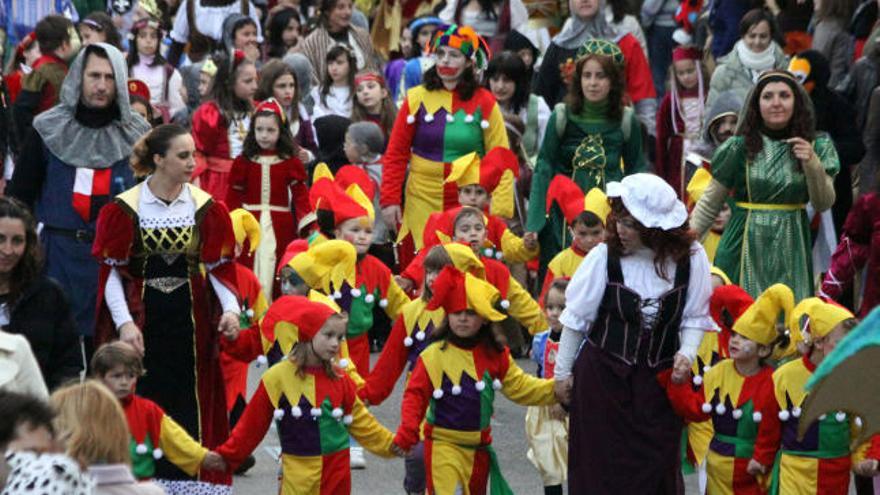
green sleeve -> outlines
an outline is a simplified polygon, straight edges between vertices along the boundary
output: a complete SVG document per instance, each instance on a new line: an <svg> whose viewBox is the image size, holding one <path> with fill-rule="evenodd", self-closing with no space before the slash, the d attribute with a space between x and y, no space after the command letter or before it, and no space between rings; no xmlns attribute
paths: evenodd
<svg viewBox="0 0 880 495"><path fill-rule="evenodd" d="M624 141L621 155L624 167L624 176L646 171L647 165L643 152L642 133L642 127L634 111L629 115L630 119L630 134L628 140Z"/></svg>
<svg viewBox="0 0 880 495"><path fill-rule="evenodd" d="M840 172L840 161L835 147L832 140L828 135L823 133L822 135L818 136L814 143L814 150L822 164L823 168L828 175L833 178Z"/></svg>
<svg viewBox="0 0 880 495"><path fill-rule="evenodd" d="M744 167L746 160L746 152L743 137L739 136L735 136L730 138L717 149L714 154L712 160L712 177L728 189L734 189L737 176L742 176L744 172Z"/></svg>
<svg viewBox="0 0 880 495"><path fill-rule="evenodd" d="M526 232L540 232L544 227L546 220L546 192L550 182L556 173L556 166L559 162L560 148L561 144L556 127L557 118L555 109L549 119L532 178L526 226Z"/></svg>

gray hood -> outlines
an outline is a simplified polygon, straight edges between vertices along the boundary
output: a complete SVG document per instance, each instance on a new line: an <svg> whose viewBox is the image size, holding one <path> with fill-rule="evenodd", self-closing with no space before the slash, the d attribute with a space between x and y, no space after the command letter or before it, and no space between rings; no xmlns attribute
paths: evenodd
<svg viewBox="0 0 880 495"><path fill-rule="evenodd" d="M703 140L708 143L713 143L713 137L708 133L713 124L720 118L728 114L732 114L739 115L744 103L735 91L730 90L719 93L708 111L704 125L703 134Z"/></svg>
<svg viewBox="0 0 880 495"><path fill-rule="evenodd" d="M237 13L233 13L225 18L222 25L222 41L227 53L231 52L234 47L234 39L233 37L235 28L238 23L245 20L250 20L250 17Z"/></svg>
<svg viewBox="0 0 880 495"><path fill-rule="evenodd" d="M90 128L83 125L75 119L77 105L80 101L83 73L87 49L82 49L73 62L62 85L58 104L34 118L33 126L41 137L48 150L64 162L75 167L99 169L108 168L120 160L129 157L134 143L152 127L138 114L131 110L127 86L128 82L126 61L122 53L114 47L105 43L96 44L106 52L110 60L115 75L116 96L114 104L119 108L119 117L103 128Z"/></svg>

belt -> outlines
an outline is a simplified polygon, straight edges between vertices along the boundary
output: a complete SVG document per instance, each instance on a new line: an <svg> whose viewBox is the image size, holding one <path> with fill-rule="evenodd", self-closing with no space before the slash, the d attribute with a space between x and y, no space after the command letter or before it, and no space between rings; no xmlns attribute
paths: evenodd
<svg viewBox="0 0 880 495"><path fill-rule="evenodd" d="M740 202L736 202L735 205L740 208L752 210L770 210L793 211L805 209L806 204L772 204L762 203Z"/></svg>
<svg viewBox="0 0 880 495"><path fill-rule="evenodd" d="M149 287L159 291L165 294L169 294L186 284L189 280L183 277L157 277L144 280L144 284Z"/></svg>
<svg viewBox="0 0 880 495"><path fill-rule="evenodd" d="M87 243L93 242L95 237L95 233L93 230L81 229L68 229L44 225L41 231L70 238L72 238L78 242Z"/></svg>
<svg viewBox="0 0 880 495"><path fill-rule="evenodd" d="M242 204L242 207L247 210L254 211L263 211L286 212L290 212L289 208L280 206L273 205L251 204Z"/></svg>

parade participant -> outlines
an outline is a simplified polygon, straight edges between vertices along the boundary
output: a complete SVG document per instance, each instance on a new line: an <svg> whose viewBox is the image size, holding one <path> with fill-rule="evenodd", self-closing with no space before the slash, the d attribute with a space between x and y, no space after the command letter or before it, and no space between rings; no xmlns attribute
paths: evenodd
<svg viewBox="0 0 880 495"><path fill-rule="evenodd" d="M710 263L714 263L716 253L724 231L730 219L733 203L729 200L723 204L711 226L707 231L700 241L706 251L707 257ZM696 169L687 185L686 194L688 202L688 206L692 208L700 199L709 185L712 179L711 173L705 168L701 168Z"/></svg>
<svg viewBox="0 0 880 495"><path fill-rule="evenodd" d="M717 148L735 134L738 123L739 113L743 106L742 100L731 90L720 93L708 110L703 123L702 140L700 147L696 151L704 161L710 161Z"/></svg>
<svg viewBox="0 0 880 495"><path fill-rule="evenodd" d="M27 341L39 366L39 371L32 379L46 380L43 389L52 389L79 376L84 367L78 333L70 309L67 296L58 284L41 272L43 261L34 218L22 203L12 198L4 197L0 199L0 242L4 260L0 265L0 327L2 331L23 336Z"/></svg>
<svg viewBox="0 0 880 495"><path fill-rule="evenodd" d="M549 406L530 406L527 410L525 421L527 439L529 443L528 458L541 474L545 495L562 495L562 484L567 480L568 444L568 424L565 411L559 403ZM532 344L531 358L538 366L536 375L540 378L552 379L554 371L559 342L563 328L559 318L565 307L565 293L568 283L567 279L554 279L543 298L544 313L549 325L549 329L536 335Z"/></svg>
<svg viewBox="0 0 880 495"><path fill-rule="evenodd" d="M140 115L152 126L155 122L154 108L150 101L151 99L149 88L145 82L137 79L130 79L128 83L128 92L130 105L132 110ZM160 121L161 124L161 116Z"/></svg>
<svg viewBox="0 0 880 495"><path fill-rule="evenodd" d="M183 109L185 105L180 91L182 80L180 72L167 62L160 50L163 33L158 20L149 16L134 23L131 30L132 40L132 46L128 53L127 60L130 77L144 81L149 86L151 97L151 103L159 109L166 124L170 120L171 116Z"/></svg>
<svg viewBox="0 0 880 495"><path fill-rule="evenodd" d="M261 52L259 42L257 21L250 17L240 14L235 13L230 15L224 19L222 27L223 36L222 45L227 52L238 50L242 51L249 60L257 64L261 61Z"/></svg>
<svg viewBox="0 0 880 495"><path fill-rule="evenodd" d="M237 50L228 54L216 53L206 60L203 71L213 65L215 74L210 99L199 106L192 116L192 135L196 144L198 165L191 180L197 181L203 189L217 199L225 199L228 188L228 179L233 160L240 155L250 127L251 113L253 109L253 99L257 86L257 72L254 63L246 58L243 52Z"/></svg>
<svg viewBox="0 0 880 495"><path fill-rule="evenodd" d="M315 103L312 113L313 121L325 115L336 115L347 118L351 118L352 108L352 102L355 91L354 85L355 63L354 55L346 45L337 44L329 48L325 56L325 72L320 75L320 85L312 89L311 97Z"/></svg>
<svg viewBox="0 0 880 495"><path fill-rule="evenodd" d="M327 49L335 44L342 44L348 47L355 60L350 69L352 73L368 68L377 69L379 65L377 55L366 31L352 24L353 5L351 0L321 0L318 7L319 15L317 27L295 47L295 52L304 54L308 59L313 70L312 76L313 82L320 82L321 78L326 71L326 60Z"/></svg>
<svg viewBox="0 0 880 495"><path fill-rule="evenodd" d="M258 104L251 119L248 133L244 140L242 152L234 161L230 170L229 187L226 202L230 209L242 208L254 214L259 224L261 233L259 246L252 246L253 256L247 255L240 258L243 264L254 271L269 300L279 294L274 278L277 263L287 246L295 238L295 225L311 210L308 200L307 176L304 166L297 156L298 148L286 122L286 113L277 100L271 98Z"/></svg>
<svg viewBox="0 0 880 495"><path fill-rule="evenodd" d="M95 235L95 224L100 208L133 183L133 175L128 163L133 144L151 128L146 121L131 111L127 91L126 67L123 55L112 46L98 43L83 49L72 64L70 75L61 89L60 104L34 119L34 129L25 141L13 178L6 193L21 200L36 213L36 220L44 225L41 234L46 260L46 274L57 281L70 299L71 308L79 333L86 340L86 355L91 356L95 321L95 303L98 286L98 271L91 254L91 245Z"/></svg>
<svg viewBox="0 0 880 495"><path fill-rule="evenodd" d="M610 208L607 196L598 188L593 188L585 196L579 188L570 178L558 174L550 183L547 192L547 209L548 215L555 204L560 210L567 223L567 237L572 239L569 247L559 252L548 264L540 298L544 298L552 282L558 278L571 279L585 256L597 245L605 240L606 223Z"/></svg>
<svg viewBox="0 0 880 495"><path fill-rule="evenodd" d="M773 369L767 362L777 345L787 347L786 337L777 331L776 322L780 312L784 312L787 322L794 304L792 290L781 284L777 284L767 289L733 324L729 347L730 357L714 366L704 375L700 389L694 390L689 381L668 385L669 399L677 413L689 421L711 420L714 432L706 459L707 481L707 493L734 495L746 493L766 493L765 476L773 462L780 435L780 412L773 394Z"/></svg>
<svg viewBox="0 0 880 495"><path fill-rule="evenodd" d="M549 217L545 216L546 194L550 181L558 174L570 176L584 192L594 187L604 189L609 181L619 181L623 176L644 170L646 166L642 150L642 131L632 109L623 106L624 52L614 43L599 39L591 39L578 48L572 82L570 86L566 104L554 108L535 168L532 180L526 231L537 233L541 247L540 266L545 266L567 243L564 238L565 222L561 214L555 211Z"/></svg>
<svg viewBox="0 0 880 495"><path fill-rule="evenodd" d="M669 184L653 174L634 174L608 186L611 207L605 243L597 245L584 259L566 290L566 308L560 319L564 326L555 368L557 395L570 402L569 493L676 493L682 482L679 468L681 425L657 379L657 373L673 369L675 381L685 381L704 331L713 327L708 304L711 291L708 262L701 246L695 242L687 226L687 211Z"/></svg>
<svg viewBox="0 0 880 495"><path fill-rule="evenodd" d="M553 404L552 381L527 376L514 362L507 348L499 343L493 329L493 324L507 317L496 309L502 296L491 284L451 266L446 266L432 284L433 297L426 309L442 308L446 314L443 324L432 334L432 342L419 356L406 388L401 409L401 422L394 440L394 444L406 451L418 443L421 430L424 435L424 454L428 493L453 493L457 487L464 487L464 493L485 494L490 476L494 493L512 493L500 472L496 455L491 444L491 419L495 394L499 391L511 400L522 405Z"/></svg>
<svg viewBox="0 0 880 495"><path fill-rule="evenodd" d="M233 339L238 335L240 309L236 294L236 274L231 259L234 255L235 241L228 211L225 206L188 182L194 168L194 143L189 134L177 125L164 125L156 128L138 142L132 152L132 168L140 175L147 175L146 180L121 194L101 210L93 251L101 266L96 337L100 343L117 338L131 344L144 356L144 365L151 373L139 381L138 392L163 408L203 445L211 449L226 440L228 426L222 381L217 341L222 336ZM161 459L156 468L157 477L176 481L182 491L193 489L207 481L229 486L231 479L226 475L203 476L200 482ZM218 328L211 324L219 316Z"/></svg>
<svg viewBox="0 0 880 495"><path fill-rule="evenodd" d="M450 25L467 25L473 27L477 34L489 41L493 50L500 50L508 34L517 28L524 27L528 20L528 12L522 0L512 0L508 1L496 0L454 0L445 3L444 7L437 14L442 21Z"/></svg>
<svg viewBox="0 0 880 495"><path fill-rule="evenodd" d="M294 7L284 7L279 10L271 12L267 24L267 57L271 59L275 58L280 59L288 53L291 53L300 40L301 34L301 20L299 12Z"/></svg>
<svg viewBox="0 0 880 495"><path fill-rule="evenodd" d="M678 47L673 51L670 82L670 91L664 96L657 114L657 130L655 171L675 189L680 199L685 200L686 186L694 172L694 166L689 167L686 158L700 140L705 116L705 96L706 77L702 68L700 51L694 47Z"/></svg>
<svg viewBox="0 0 880 495"><path fill-rule="evenodd" d="M409 90L421 84L423 74L434 65L435 61L431 54L431 42L434 33L443 22L438 18L432 15L426 15L412 19L404 30L410 37L410 53L404 53L402 58L389 61L384 70L384 76L388 83L388 88L393 101L398 102L403 100Z"/></svg>
<svg viewBox="0 0 880 495"><path fill-rule="evenodd" d="M827 210L834 202L833 178L839 169L838 157L831 140L827 135L816 135L808 96L790 73L782 71L768 71L761 76L748 98L736 136L729 139L716 151L712 163L712 180L692 213L692 226L699 236L709 229L731 192L735 202L730 220L722 236L714 263L754 297L774 283L781 282L792 288L797 298L802 299L812 294L812 246L805 206L809 201L817 212Z"/></svg>
<svg viewBox="0 0 880 495"><path fill-rule="evenodd" d="M307 110L301 101L304 96L300 91L298 76L288 65L279 60L268 60L260 70L259 84L254 97L256 101L263 101L273 97L283 107L285 115L285 121L299 148L298 157L303 164L311 162L314 157L313 153L317 150L313 127Z"/></svg>
<svg viewBox="0 0 880 495"><path fill-rule="evenodd" d="M90 363L91 375L105 386L118 400L125 414L130 434L130 460L133 476L141 480L154 478L156 474L156 462L163 458L194 477L201 467L215 466L221 469L225 467L221 458L201 445L156 403L135 393L138 380L145 374L141 357L133 347L125 342L119 341L102 345L97 349Z"/></svg>
<svg viewBox="0 0 880 495"><path fill-rule="evenodd" d="M78 24L78 31L84 47L92 43L102 42L109 44L122 51L124 51L120 34L113 22L113 20L110 16L103 12L98 11L89 14Z"/></svg>
<svg viewBox="0 0 880 495"><path fill-rule="evenodd" d="M23 77L33 71L33 66L36 61L41 55L35 32L32 31L22 38L16 46L15 50L4 71L4 81L7 88L9 100L8 102L9 106L14 104L21 90Z"/></svg>
<svg viewBox="0 0 880 495"><path fill-rule="evenodd" d="M367 121L377 124L382 131L386 142L393 126L397 109L389 93L384 79L377 71L360 71L354 78L355 97L353 101L351 118L353 122ZM383 142L383 153L385 147Z"/></svg>
<svg viewBox="0 0 880 495"><path fill-rule="evenodd" d="M436 32L431 49L438 63L424 74L424 84L410 90L398 113L384 159L384 172L381 194L382 215L387 226L398 231L400 266L408 265L415 252L423 248L423 231L429 215L456 206L457 187L445 181L449 173L449 163L472 151L481 156L496 146L509 147L500 109L489 91L478 86L475 70L486 62L486 53L479 49L480 41L473 29L466 26L447 26ZM405 193L405 209L401 207Z"/></svg>
<svg viewBox="0 0 880 495"><path fill-rule="evenodd" d="M579 53L585 43L601 41L617 46L619 72L626 73L616 84L615 95L622 100L624 97L634 105L638 119L650 135L655 135L656 94L650 68L645 55L637 39L631 34L619 34L609 26L605 17L605 0L572 0L570 17L561 31L554 37L546 51L535 81L534 92L543 97L549 106L553 107L563 100L568 90L572 69L580 57ZM576 84L580 79L579 71L570 80Z"/></svg>
<svg viewBox="0 0 880 495"><path fill-rule="evenodd" d="M294 322L298 329L298 339L289 356L265 373L241 420L226 443L215 449L233 469L258 446L273 420L277 421L281 443L283 477L281 491L285 495L300 493L340 494L351 492L351 476L349 466L349 433L374 454L386 457L403 453L391 444L392 436L367 410L357 396L355 383L340 370L336 357L346 333L346 317L323 304L310 301L302 296L285 296L296 299L296 304L289 305L288 320Z"/></svg>

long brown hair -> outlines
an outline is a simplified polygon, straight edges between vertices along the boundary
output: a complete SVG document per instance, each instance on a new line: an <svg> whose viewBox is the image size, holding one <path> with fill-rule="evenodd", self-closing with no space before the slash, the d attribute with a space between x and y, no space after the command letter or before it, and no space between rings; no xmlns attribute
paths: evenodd
<svg viewBox="0 0 880 495"><path fill-rule="evenodd" d="M815 117L812 110L812 102L789 73L782 71L775 71L768 76L766 72L750 94L750 98L746 105L742 123L735 134L743 136L748 159L754 159L763 148L762 132L765 128L764 123L760 110L760 98L765 87L770 83L783 82L790 88L794 97L793 111L787 127L781 132L787 137L797 136L811 142L815 139Z"/></svg>
<svg viewBox="0 0 880 495"><path fill-rule="evenodd" d="M18 200L10 197L0 197L0 218L10 218L20 220L24 226L26 247L21 259L11 271L8 280L10 305L14 305L21 297L25 289L40 276L43 264L43 256L36 230L36 223L33 216L24 204Z"/></svg>
<svg viewBox="0 0 880 495"><path fill-rule="evenodd" d="M659 277L669 280L665 265L669 259L678 264L691 255L691 246L696 237L686 222L681 226L668 230L646 227L636 220L637 228L642 244L655 252L654 262L655 272ZM632 216L623 204L621 198L611 198L611 212L607 218L606 243L610 254L620 257L625 255L623 246L617 232L617 222L621 219Z"/></svg>
<svg viewBox="0 0 880 495"><path fill-rule="evenodd" d="M386 92L385 98L383 98L379 117L379 124L386 139L390 136L390 132L393 127L397 112L397 108L388 91L387 85L383 79L381 83L377 81ZM351 120L353 123L365 121L373 122L370 118L367 110L359 101L356 94L357 90L357 84L353 88L354 93L352 101L352 111ZM358 72L354 79L367 74L373 74L380 75L377 71L370 70Z"/></svg>
<svg viewBox="0 0 880 495"><path fill-rule="evenodd" d="M295 87L294 96L291 105L291 111L288 117L294 121L299 121L299 103L301 99L299 82L296 74L291 67L278 59L272 59L265 63L260 70L260 77L257 89L254 96L254 100L262 101L274 96L274 85L277 79L284 75L288 74L293 77Z"/></svg>
<svg viewBox="0 0 880 495"><path fill-rule="evenodd" d="M65 440L68 455L85 467L95 464L131 464L129 447L130 435L125 415L116 397L100 382L91 379L81 383L75 383L56 390L51 397L51 402L57 411L55 427L60 438Z"/></svg>
<svg viewBox="0 0 880 495"><path fill-rule="evenodd" d="M262 117L272 117L279 129L279 135L274 152L275 151L279 158L286 159L295 156L298 151L298 148L290 129L277 113L267 110L261 110L253 115L250 121L248 134L246 136L242 146L242 154L249 159L253 160L259 155L261 148L256 140L255 133L255 129L257 118Z"/></svg>
<svg viewBox="0 0 880 495"><path fill-rule="evenodd" d="M607 98L609 103L606 115L607 119L616 122L622 120L624 101L624 91L626 87L625 69L624 65L617 65L610 56L590 55L576 62L574 74L570 82L565 101L573 114L580 114L584 107L585 98L581 83L581 75L587 61L596 60L601 66L606 75L610 80L610 91Z"/></svg>

